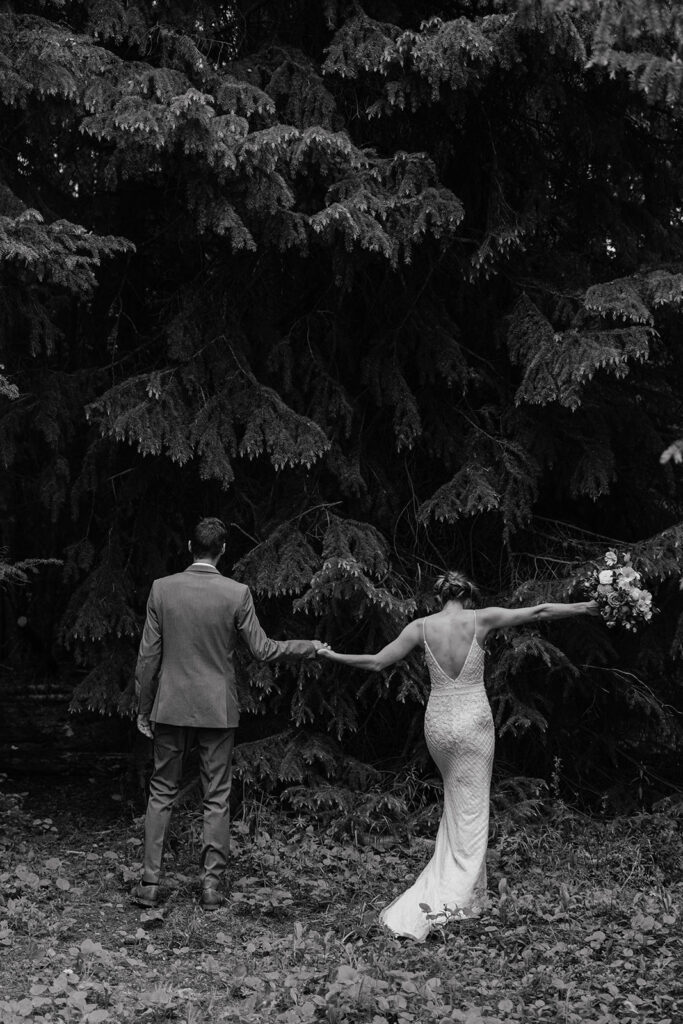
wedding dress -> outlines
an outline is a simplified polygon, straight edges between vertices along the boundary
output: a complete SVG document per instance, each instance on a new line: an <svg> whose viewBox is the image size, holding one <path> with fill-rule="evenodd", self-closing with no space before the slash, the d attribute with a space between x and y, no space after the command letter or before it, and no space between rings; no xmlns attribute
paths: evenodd
<svg viewBox="0 0 683 1024"><path fill-rule="evenodd" d="M449 677L437 662L428 644L423 627L424 652L431 682L431 692L426 711L424 727L428 749L442 776L444 787L444 809L437 834L434 855L413 885L380 913L380 921L394 933L423 941L432 927L444 922L447 918L477 916L486 901L486 856L489 814L489 797L494 745L494 726L483 680L484 652L476 639L476 612L473 639L457 679ZM437 920L430 920L428 914L440 915Z"/></svg>

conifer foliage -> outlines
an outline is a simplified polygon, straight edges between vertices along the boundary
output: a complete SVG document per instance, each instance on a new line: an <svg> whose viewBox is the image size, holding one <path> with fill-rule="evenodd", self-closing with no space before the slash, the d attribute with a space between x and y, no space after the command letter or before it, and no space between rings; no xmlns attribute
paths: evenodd
<svg viewBox="0 0 683 1024"><path fill-rule="evenodd" d="M575 727L587 738L573 770L601 787L616 767L681 748L675 714L682 629L677 585L683 529L681 477L658 457L681 429L683 254L681 240L680 117L683 101L683 23L675 5L639 0L469 0L440 4L291 0L213 4L37 0L5 4L0 15L0 443L3 544L14 558L57 558L65 564L24 598L27 613L52 647L59 671L75 679L74 710L129 711L132 669L147 590L153 577L184 568L185 536L199 514L219 514L233 525L228 553L238 576L254 588L265 625L275 635L319 635L342 649L377 648L429 603L426 583L445 565L471 572L496 603L569 596L586 563L613 544L626 547L656 592L661 614L645 637L616 645L593 624L497 637L491 649L491 691L500 733L520 768L539 772L573 748ZM371 680L315 662L277 673L244 663L245 706L301 729L340 736L364 757L408 757L416 748L426 684L421 665L412 659ZM11 671L35 669L13 626L14 604L3 609Z"/></svg>

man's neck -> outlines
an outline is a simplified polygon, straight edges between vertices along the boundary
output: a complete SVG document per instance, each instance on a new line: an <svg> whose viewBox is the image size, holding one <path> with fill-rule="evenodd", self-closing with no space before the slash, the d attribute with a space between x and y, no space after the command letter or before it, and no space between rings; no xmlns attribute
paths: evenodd
<svg viewBox="0 0 683 1024"><path fill-rule="evenodd" d="M211 566L215 568L217 564L217 559L213 560L207 557L199 558L193 559L193 565L204 565Z"/></svg>

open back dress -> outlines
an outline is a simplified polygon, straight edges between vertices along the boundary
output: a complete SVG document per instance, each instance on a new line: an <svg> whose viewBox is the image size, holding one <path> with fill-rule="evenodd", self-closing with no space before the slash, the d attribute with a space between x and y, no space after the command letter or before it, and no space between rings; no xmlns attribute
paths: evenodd
<svg viewBox="0 0 683 1024"><path fill-rule="evenodd" d="M443 778L444 806L432 858L412 886L381 912L380 921L394 933L423 941L432 927L452 918L478 915L486 900L486 854L488 837L490 785L494 748L494 725L484 686L484 652L476 638L476 611L473 618L473 635L468 653L457 678L449 677L437 661L428 644L424 620L422 624L425 659L431 680L431 690L425 716L424 730L428 749Z"/></svg>

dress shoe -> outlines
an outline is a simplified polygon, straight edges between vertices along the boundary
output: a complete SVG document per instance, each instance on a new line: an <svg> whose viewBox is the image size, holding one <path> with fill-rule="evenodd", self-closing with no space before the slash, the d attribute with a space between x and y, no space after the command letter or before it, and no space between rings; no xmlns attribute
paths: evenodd
<svg viewBox="0 0 683 1024"><path fill-rule="evenodd" d="M206 911L213 911L222 908L226 902L226 897L215 888L211 887L207 887L202 890L201 905L202 909Z"/></svg>
<svg viewBox="0 0 683 1024"><path fill-rule="evenodd" d="M153 908L157 906L159 901L158 894L158 885L141 881L137 885L133 890L131 894L134 902L144 907Z"/></svg>

